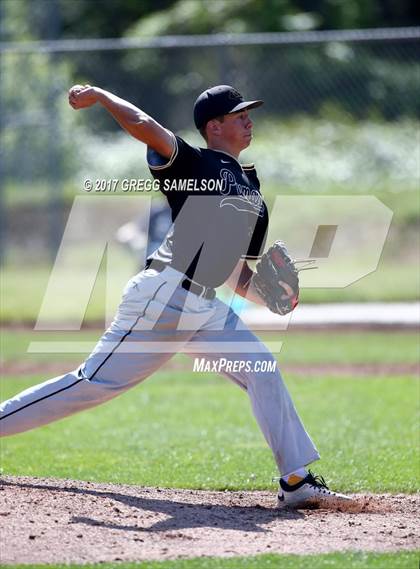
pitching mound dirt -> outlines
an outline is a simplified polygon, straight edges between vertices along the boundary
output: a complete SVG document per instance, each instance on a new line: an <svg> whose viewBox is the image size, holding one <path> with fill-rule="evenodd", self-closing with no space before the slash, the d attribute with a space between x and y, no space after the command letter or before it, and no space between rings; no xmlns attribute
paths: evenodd
<svg viewBox="0 0 420 569"><path fill-rule="evenodd" d="M355 505L347 511L310 510L280 511L274 509L275 495L268 492L216 492L166 489L23 477L6 477L1 480L0 504L1 560L2 564L23 563L80 563L128 560L134 561L205 556L229 556L252 555L271 552L305 554L348 550L389 551L418 548L420 543L416 517L420 500L420 495L357 495Z"/></svg>

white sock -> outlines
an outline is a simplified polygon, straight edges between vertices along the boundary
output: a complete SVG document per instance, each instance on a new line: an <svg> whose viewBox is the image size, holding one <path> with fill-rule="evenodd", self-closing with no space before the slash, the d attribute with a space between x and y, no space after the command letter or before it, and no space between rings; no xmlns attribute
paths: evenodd
<svg viewBox="0 0 420 569"><path fill-rule="evenodd" d="M292 485L297 483L308 475L308 471L303 467L281 477L287 483Z"/></svg>

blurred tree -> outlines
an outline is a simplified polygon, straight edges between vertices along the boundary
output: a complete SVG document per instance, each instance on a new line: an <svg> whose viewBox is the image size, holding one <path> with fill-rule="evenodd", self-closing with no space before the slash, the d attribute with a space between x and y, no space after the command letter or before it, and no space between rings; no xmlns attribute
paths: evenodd
<svg viewBox="0 0 420 569"><path fill-rule="evenodd" d="M63 145L59 132L59 125L68 122L68 116L63 111L63 95L69 84L71 73L71 65L61 60L54 54L35 52L28 54L8 52L1 54L0 69L2 80L0 84L0 95L2 103L2 142L6 151L4 159L4 173L6 177L22 180L33 180L49 176L51 183L58 177L56 170L69 167L61 159L71 155ZM45 39L56 39L60 37L61 19L58 0L48 2L48 9L41 14L37 3L26 0L4 0L1 5L1 39L11 41Z"/></svg>
<svg viewBox="0 0 420 569"><path fill-rule="evenodd" d="M174 4L176 0L59 0L63 23L63 37L79 38L112 37L121 37L129 27L146 16L158 11L167 10ZM42 5L53 0L44 0L38 3Z"/></svg>
<svg viewBox="0 0 420 569"><path fill-rule="evenodd" d="M49 12L59 10L61 25L61 37L68 38L121 37L127 34L132 35L193 34L223 32L255 32L324 29L367 28L419 25L420 21L420 4L414 0L36 0L2 0L4 20L1 24L0 31L2 40L44 39L52 36Z"/></svg>
<svg viewBox="0 0 420 569"><path fill-rule="evenodd" d="M175 34L192 34L222 32L241 32L288 31L320 29L370 28L388 26L414 25L420 23L420 12L419 3L411 0L234 0L178 0L165 10L157 11L142 18L129 30L130 34L150 35Z"/></svg>
<svg viewBox="0 0 420 569"><path fill-rule="evenodd" d="M287 114L299 112L316 113L327 102L332 102L358 117L364 117L373 109L388 119L418 112L417 88L406 89L407 85L417 85L418 80L413 72L412 61L419 56L415 43L405 45L403 50L383 50L383 44L353 47L351 43L294 47L289 50L280 47L262 46L235 48L224 46L199 49L147 49L79 52L60 54L54 59L55 75L55 88L63 93L71 82L96 84L115 92L133 102L175 129L189 123L191 105L195 95L212 83L232 82L245 92L263 95L272 111ZM413 0L36 0L2 0L1 39L15 41L36 39L137 36L150 37L166 34L187 34L229 32L254 32L388 26L419 23L419 7ZM4 82L4 103L9 110L34 106L34 97L23 100L24 86L17 95L13 85L30 85L38 103L30 116L27 112L24 122L37 121L37 108L47 108L47 84L45 68L50 60L46 53L25 55L11 54L3 57L3 72L10 74ZM113 130L117 128L111 117L95 108L86 119L100 129ZM15 117L8 112L7 124L15 123ZM37 137L36 143L42 145L42 137ZM27 138L22 128L21 138Z"/></svg>
<svg viewBox="0 0 420 569"><path fill-rule="evenodd" d="M317 113L330 102L358 118L364 118L373 112L388 119L418 113L419 76L413 73L413 60L418 57L418 43L406 44L403 50L384 50L384 44L360 45L334 43L292 47L288 50L279 46L259 46L235 48L227 46L192 49L183 58L188 58L188 65L181 64L181 55L177 60L164 50L157 50L148 56L129 54L122 61L124 68L130 69L143 94L153 93L153 98L147 102L151 111L159 109L161 119L176 125L178 120L185 121L185 116L179 106L173 111L178 99L182 105L192 92L196 93L213 83L222 82L235 84L238 88L264 98L272 112L290 114L302 112ZM300 31L316 29L362 28L419 22L417 4L410 0L301 0L176 0L169 9L151 14L141 19L127 30L127 36L146 37L169 34L197 34L274 31ZM171 100L171 107L162 103Z"/></svg>
<svg viewBox="0 0 420 569"><path fill-rule="evenodd" d="M2 41L16 41L49 39L54 35L51 14L58 13L60 22L60 38L88 38L121 37L129 27L146 16L170 8L176 0L27 0L1 0L2 8L2 18L0 24L0 37Z"/></svg>

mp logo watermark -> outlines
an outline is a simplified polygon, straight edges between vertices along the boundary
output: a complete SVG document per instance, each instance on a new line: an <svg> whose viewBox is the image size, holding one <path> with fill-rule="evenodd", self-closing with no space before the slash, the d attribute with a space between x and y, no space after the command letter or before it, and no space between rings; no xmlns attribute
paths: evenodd
<svg viewBox="0 0 420 569"><path fill-rule="evenodd" d="M305 271L300 274L300 288L344 288L368 275L377 269L392 219L392 211L375 197L365 196L277 196L270 214L270 225L265 247L279 239L284 240L293 258L315 259L318 269ZM105 325L109 327L121 299L121 292L133 274L132 264L122 260L121 247L116 241L115 236L120 226L133 218L133 197L126 195L89 195L75 197L47 286L34 330L39 331L80 331L100 272L105 285L104 303ZM86 342L32 341L27 351L40 353L87 352ZM250 348L240 341L231 343L203 342L200 353L194 345L195 354L245 352ZM171 352L188 351L188 345L183 342L148 342L146 348L138 343L130 343L126 348L137 352L142 350ZM210 196L189 196L177 218L181 223L184 215L186 221L196 214L195 200L201 200L199 208L202 212L202 200L212 200ZM152 197L144 194L136 197L135 214L149 220L150 216ZM176 326L178 332L189 330L193 324L188 314L183 314ZM190 239L187 244L189 248L187 258L193 259L204 242ZM286 330L293 317L293 313L278 318L277 330ZM223 298L226 304L235 306L235 295L233 291ZM267 346L273 353L281 350L281 342L275 342ZM139 266L145 263L145 255L137 260ZM153 314L155 319L161 318L162 312ZM154 322L148 322L149 329L153 329ZM72 292L64 297L63 290ZM103 350L113 350L112 345ZM244 243L244 251L250 244ZM220 330L225 325L221 321Z"/></svg>

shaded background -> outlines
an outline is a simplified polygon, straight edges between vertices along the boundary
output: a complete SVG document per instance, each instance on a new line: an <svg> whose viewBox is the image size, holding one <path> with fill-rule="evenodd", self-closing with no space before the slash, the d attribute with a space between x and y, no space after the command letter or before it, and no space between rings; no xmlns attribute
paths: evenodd
<svg viewBox="0 0 420 569"><path fill-rule="evenodd" d="M192 123L192 105L197 95L211 84L231 83L248 97L265 99L266 104L254 114L256 134L252 148L244 154L244 161L255 160L267 202L285 194L318 195L374 194L395 212L393 223L378 271L347 290L304 290L305 301L344 300L412 300L419 291L417 222L419 209L419 170L420 44L419 9L414 1L351 0L347 2L279 0L217 0L210 2L199 0L43 0L35 3L28 0L4 0L1 5L0 119L1 125L0 186L3 320L34 320L75 195L83 195L82 185L85 178L120 179L150 177L144 161L145 147L126 135L100 107L76 113L67 105L67 89L74 83L93 83L126 98L190 141L201 143ZM99 224L106 225L108 213L100 212L89 228L83 227L86 243L95 237ZM139 261L121 246L121 270L135 272ZM101 301L90 311L93 319L101 313ZM30 274L31 294L26 289Z"/></svg>

